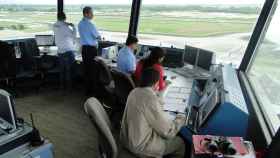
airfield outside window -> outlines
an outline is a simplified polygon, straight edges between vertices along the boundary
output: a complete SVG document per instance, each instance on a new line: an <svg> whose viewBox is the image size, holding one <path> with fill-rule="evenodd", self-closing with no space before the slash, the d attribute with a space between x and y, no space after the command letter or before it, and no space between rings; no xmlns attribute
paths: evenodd
<svg viewBox="0 0 280 158"><path fill-rule="evenodd" d="M280 9L279 5L276 9L271 21L267 27L267 32L263 35L264 37L260 42L258 49L256 51L256 55L252 62L251 66L247 72L252 85L260 103L263 109L272 128L276 131L280 126L280 30L279 32L280 25L279 20L280 22Z"/></svg>
<svg viewBox="0 0 280 158"><path fill-rule="evenodd" d="M142 0L141 14L138 31L140 35L140 42L146 44L158 45L181 48L185 48L185 45L188 45L212 51L216 53L217 58L217 62L230 63L238 67L246 49L250 37L264 2L264 0L249 0L245 1L229 0L179 0L163 0L159 1L153 0Z"/></svg>
<svg viewBox="0 0 280 158"><path fill-rule="evenodd" d="M58 0L22 0L18 1L2 0L0 3L0 40L19 38L26 37L31 37L37 34L50 33L52 30L52 24L56 21L57 9L56 5Z"/></svg>
<svg viewBox="0 0 280 158"><path fill-rule="evenodd" d="M64 10L67 16L67 20L77 26L79 22L82 18L82 10L84 6L90 6L93 8L94 16L93 22L95 23L100 32L103 39L108 41L112 41L122 43L126 42L127 35L129 28L130 17L130 13L132 2L132 0L124 0L120 1L110 0L75 0L64 0Z"/></svg>

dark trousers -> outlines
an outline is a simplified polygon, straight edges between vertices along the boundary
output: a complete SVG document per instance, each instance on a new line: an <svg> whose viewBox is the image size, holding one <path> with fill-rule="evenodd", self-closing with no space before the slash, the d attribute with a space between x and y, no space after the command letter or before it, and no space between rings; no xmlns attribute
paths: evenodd
<svg viewBox="0 0 280 158"><path fill-rule="evenodd" d="M60 68L60 83L61 87L66 88L67 90L67 88L71 89L72 87L72 71L73 63L75 62L75 58L74 53L73 51L69 51L61 54L58 54L59 58Z"/></svg>
<svg viewBox="0 0 280 158"><path fill-rule="evenodd" d="M94 59L97 55L97 47L93 46L89 46L86 45L82 46L82 55L84 70L84 76L85 84L86 94L89 95L95 95L96 93L96 85L97 83L95 78L96 70L94 64Z"/></svg>

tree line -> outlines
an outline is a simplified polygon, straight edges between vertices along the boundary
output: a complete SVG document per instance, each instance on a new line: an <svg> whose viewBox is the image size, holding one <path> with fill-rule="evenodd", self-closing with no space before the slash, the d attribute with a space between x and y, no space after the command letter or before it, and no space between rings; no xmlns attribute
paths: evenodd
<svg viewBox="0 0 280 158"><path fill-rule="evenodd" d="M156 5L143 5L141 11L159 12L184 11L188 11L209 12L215 12L232 13L253 14L257 14L259 13L261 9L259 6L255 5L201 5L188 5L184 6ZM18 11L26 11L28 12L33 11L52 12L56 12L58 8L54 5L1 5L0 7L0 11L11 11L9 12ZM119 10L126 11L130 11L131 7L130 5L92 5L94 9L94 10L99 11L121 11ZM84 5L66 5L65 8L66 11L76 12L80 12Z"/></svg>

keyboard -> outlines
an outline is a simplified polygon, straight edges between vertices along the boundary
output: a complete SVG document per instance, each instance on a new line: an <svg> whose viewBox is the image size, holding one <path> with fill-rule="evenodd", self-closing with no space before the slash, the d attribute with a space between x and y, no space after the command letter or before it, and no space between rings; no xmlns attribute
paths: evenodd
<svg viewBox="0 0 280 158"><path fill-rule="evenodd" d="M173 69L172 71L187 78L203 79L207 79L212 75L209 72L209 71L204 70L200 68L191 68L187 66L185 66L185 67Z"/></svg>
<svg viewBox="0 0 280 158"><path fill-rule="evenodd" d="M165 104L164 106L164 110L169 111L184 113L185 113L186 108L188 104L189 96L190 96L191 88L187 87L169 87L166 94L164 96L164 100Z"/></svg>

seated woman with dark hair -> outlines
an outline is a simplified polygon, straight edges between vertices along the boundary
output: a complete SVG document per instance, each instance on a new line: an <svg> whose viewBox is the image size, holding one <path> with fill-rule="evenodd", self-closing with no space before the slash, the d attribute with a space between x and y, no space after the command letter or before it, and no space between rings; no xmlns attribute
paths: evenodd
<svg viewBox="0 0 280 158"><path fill-rule="evenodd" d="M140 157L161 157L166 156L174 158L183 158L185 151L185 146L184 142L177 134L181 128L185 123L185 115L178 114L174 120L169 120L166 115L164 111L158 96L156 95L155 88L160 79L160 75L158 71L151 68L146 68L142 73L138 88L135 88L129 95L127 100L127 104L124 112L122 120L121 133L120 137L122 142L124 146L132 152Z"/></svg>
<svg viewBox="0 0 280 158"><path fill-rule="evenodd" d="M148 57L143 59L139 61L136 67L135 76L136 82L139 83L142 73L142 71L148 68L152 67L159 72L160 77L157 87L156 85L156 90L161 91L165 89L166 87L166 83L164 79L164 70L161 64L164 59L166 52L165 54L165 50L159 47L154 47L156 48L153 48L149 56Z"/></svg>

